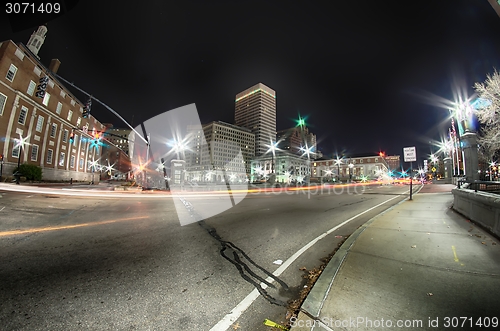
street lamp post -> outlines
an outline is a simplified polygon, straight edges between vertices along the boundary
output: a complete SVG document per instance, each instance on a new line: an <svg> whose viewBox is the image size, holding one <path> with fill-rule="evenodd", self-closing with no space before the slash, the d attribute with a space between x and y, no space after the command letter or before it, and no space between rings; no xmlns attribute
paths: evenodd
<svg viewBox="0 0 500 331"><path fill-rule="evenodd" d="M352 170L354 166L354 164L350 162L348 166L349 166L349 179L351 183L352 181Z"/></svg>
<svg viewBox="0 0 500 331"><path fill-rule="evenodd" d="M340 166L342 163L342 159L341 159L337 156L335 163L337 166L337 178L339 182L340 180Z"/></svg>
<svg viewBox="0 0 500 331"><path fill-rule="evenodd" d="M20 169L21 159L23 151L23 145L25 144L25 140L28 138L23 138L20 133L20 138L15 140L19 141L18 142L17 145L19 148L18 161L16 173L15 172L16 184L19 185L20 183L20 175L21 177Z"/></svg>

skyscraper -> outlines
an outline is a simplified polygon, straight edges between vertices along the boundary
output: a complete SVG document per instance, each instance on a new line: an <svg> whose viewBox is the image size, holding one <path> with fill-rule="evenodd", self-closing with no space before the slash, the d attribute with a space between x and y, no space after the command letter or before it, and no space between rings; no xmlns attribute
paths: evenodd
<svg viewBox="0 0 500 331"><path fill-rule="evenodd" d="M263 155L269 148L269 144L276 142L276 92L262 83L259 83L237 94L235 100L235 125L250 129L255 135L255 156Z"/></svg>

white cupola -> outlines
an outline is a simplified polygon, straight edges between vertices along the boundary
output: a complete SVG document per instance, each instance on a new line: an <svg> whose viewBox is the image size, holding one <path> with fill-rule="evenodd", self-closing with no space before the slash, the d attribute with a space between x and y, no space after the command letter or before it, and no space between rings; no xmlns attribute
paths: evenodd
<svg viewBox="0 0 500 331"><path fill-rule="evenodd" d="M36 32L33 32L28 42L27 46L30 51L39 58L38 53L45 39L46 34L48 30L46 26L45 25L41 25Z"/></svg>

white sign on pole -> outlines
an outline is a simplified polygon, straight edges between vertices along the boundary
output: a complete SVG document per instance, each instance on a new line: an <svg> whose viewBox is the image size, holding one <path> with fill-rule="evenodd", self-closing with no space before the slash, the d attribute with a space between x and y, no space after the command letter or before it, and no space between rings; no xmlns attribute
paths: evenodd
<svg viewBox="0 0 500 331"><path fill-rule="evenodd" d="M416 160L416 147L405 147L407 148L403 148L404 156L404 162L415 162Z"/></svg>

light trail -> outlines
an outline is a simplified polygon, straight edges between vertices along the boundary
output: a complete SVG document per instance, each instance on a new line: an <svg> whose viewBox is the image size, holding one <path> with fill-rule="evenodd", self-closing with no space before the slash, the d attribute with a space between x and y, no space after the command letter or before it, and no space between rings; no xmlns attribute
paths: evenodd
<svg viewBox="0 0 500 331"><path fill-rule="evenodd" d="M34 233L43 232L63 230L84 227L102 225L120 222L134 220L145 219L150 217L148 216L142 216L138 217L125 218L112 220L96 222L85 223L70 225L60 226L46 227L17 230L6 231L0 232L0 237L2 237L18 235Z"/></svg>

